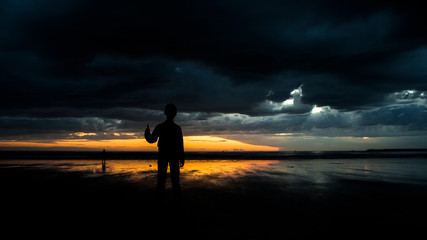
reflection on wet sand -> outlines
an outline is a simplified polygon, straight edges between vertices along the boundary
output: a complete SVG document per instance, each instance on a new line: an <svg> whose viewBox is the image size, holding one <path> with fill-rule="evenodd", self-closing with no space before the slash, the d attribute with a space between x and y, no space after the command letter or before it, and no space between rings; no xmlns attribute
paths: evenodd
<svg viewBox="0 0 427 240"><path fill-rule="evenodd" d="M183 184L196 184L198 183L220 185L225 185L231 181L253 174L261 174L262 171L267 171L280 162L276 160L264 160L260 161L254 160L239 160L235 161L229 160L208 160L206 161L188 161L182 171Z"/></svg>
<svg viewBox="0 0 427 240"><path fill-rule="evenodd" d="M277 160L238 160L234 161L230 160L208 160L204 161L188 161L185 167L182 171L184 173L190 173L195 177L200 177L208 175L226 175L230 177L240 177L249 173L254 173L260 170L265 170L270 169L274 165L276 165L280 162Z"/></svg>
<svg viewBox="0 0 427 240"><path fill-rule="evenodd" d="M342 178L358 180L377 180L393 182L408 182L425 183L425 173L427 166L424 161L416 159L399 159L385 161L380 159L328 159L322 160L317 160L224 160L188 160L181 172L182 184L206 183L220 185L228 184L228 182L250 177L260 177L264 181L277 181L291 184L299 182L310 182L316 184L323 184L332 182L337 178ZM139 181L148 177L155 177L157 172L157 160L110 160L104 165L98 160L3 160L0 163L1 168L11 168L18 167L43 169L64 172L80 172L87 177L108 176L120 176L132 181Z"/></svg>
<svg viewBox="0 0 427 240"><path fill-rule="evenodd" d="M230 160L189 160L181 170L181 175L183 184L188 183L194 183L201 182L221 185L225 184L228 180L240 178L250 174L255 174L271 170L273 166L278 165L279 161L275 160L270 161L266 160L259 161L253 160L248 160L244 161L240 160L236 161ZM110 160L106 166L104 174L116 175L120 174L125 175L131 180L137 181L149 176L155 176L157 171L157 160ZM68 165L67 171L83 171L90 172L96 175L101 173L101 169L99 163L91 163L88 160L87 163Z"/></svg>
<svg viewBox="0 0 427 240"><path fill-rule="evenodd" d="M71 172L82 172L87 173L87 176L96 176L100 174L116 175L117 174L125 174L130 177L136 177L137 175L152 174L157 171L157 160L109 160L106 164L96 160L22 160L18 161L10 161L9 165L28 167L37 167L37 168ZM238 178L251 173L255 173L259 171L266 171L280 162L277 160L229 160L188 160L183 168L181 168L181 174L188 180L193 180L205 177L205 176ZM5 160L2 165L8 164Z"/></svg>

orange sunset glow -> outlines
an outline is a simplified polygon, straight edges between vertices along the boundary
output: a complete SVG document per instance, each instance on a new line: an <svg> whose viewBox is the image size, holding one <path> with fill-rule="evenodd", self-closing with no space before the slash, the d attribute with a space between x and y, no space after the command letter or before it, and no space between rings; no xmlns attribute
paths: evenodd
<svg viewBox="0 0 427 240"><path fill-rule="evenodd" d="M92 150L97 151L101 149L105 149L111 151L157 151L157 144L150 144L145 141L145 139L119 139L101 140L79 139L64 139L50 142L22 141L0 141L0 148L20 148L25 149L25 148L33 150L36 149L63 149L65 148L73 150ZM184 143L185 151L278 151L280 148L260 145L254 145L241 142L213 136L188 136L184 138Z"/></svg>

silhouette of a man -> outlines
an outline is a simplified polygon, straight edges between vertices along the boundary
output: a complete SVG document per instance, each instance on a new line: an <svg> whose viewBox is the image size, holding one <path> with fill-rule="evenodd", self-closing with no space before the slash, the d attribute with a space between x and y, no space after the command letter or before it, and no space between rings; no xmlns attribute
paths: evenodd
<svg viewBox="0 0 427 240"><path fill-rule="evenodd" d="M158 140L158 171L157 176L158 180L157 185L157 198L158 202L162 202L164 197L166 177L168 165L170 166L170 174L172 185L172 189L175 203L180 204L181 198L181 192L179 180L180 171L180 167L183 167L185 162L184 158L183 139L181 127L179 125L175 124L173 120L177 113L177 107L173 104L167 104L164 110L164 114L166 115L166 120L155 127L154 131L150 134L150 129L148 124L145 133L145 138L147 142L154 143Z"/></svg>

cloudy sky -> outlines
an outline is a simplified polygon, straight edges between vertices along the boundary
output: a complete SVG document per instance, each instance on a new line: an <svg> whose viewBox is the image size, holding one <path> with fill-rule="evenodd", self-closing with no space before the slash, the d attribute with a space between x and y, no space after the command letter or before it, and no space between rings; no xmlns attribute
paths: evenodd
<svg viewBox="0 0 427 240"><path fill-rule="evenodd" d="M362 150L370 148L427 148L427 11L415 1L290 1L274 0L252 1L247 0L183 1L37 0L0 0L0 149L68 149L155 150L155 146L148 147L143 138L143 132L147 124L153 127L164 119L163 108L169 102L175 103L180 111L175 121L182 126L188 150Z"/></svg>

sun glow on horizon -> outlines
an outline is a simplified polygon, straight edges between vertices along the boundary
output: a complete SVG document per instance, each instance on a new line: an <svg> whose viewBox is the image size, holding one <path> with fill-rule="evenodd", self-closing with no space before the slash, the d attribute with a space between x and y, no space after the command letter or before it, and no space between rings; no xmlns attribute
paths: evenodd
<svg viewBox="0 0 427 240"><path fill-rule="evenodd" d="M157 151L157 144L150 144L143 139L120 139L96 140L83 138L81 139L62 139L48 142L34 141L13 141L15 140L0 141L0 148L5 149L18 149L41 150L61 150L65 149L70 150L95 150L106 149L110 151ZM280 148L261 145L257 145L249 144L234 140L213 136L186 136L184 139L184 147L185 151L278 151ZM91 134L78 134L84 136L91 136Z"/></svg>
<svg viewBox="0 0 427 240"><path fill-rule="evenodd" d="M184 145L186 151L278 151L279 149L278 147L274 147L261 145L257 145L249 144L234 140L232 140L220 137L212 136L189 136L184 138Z"/></svg>

